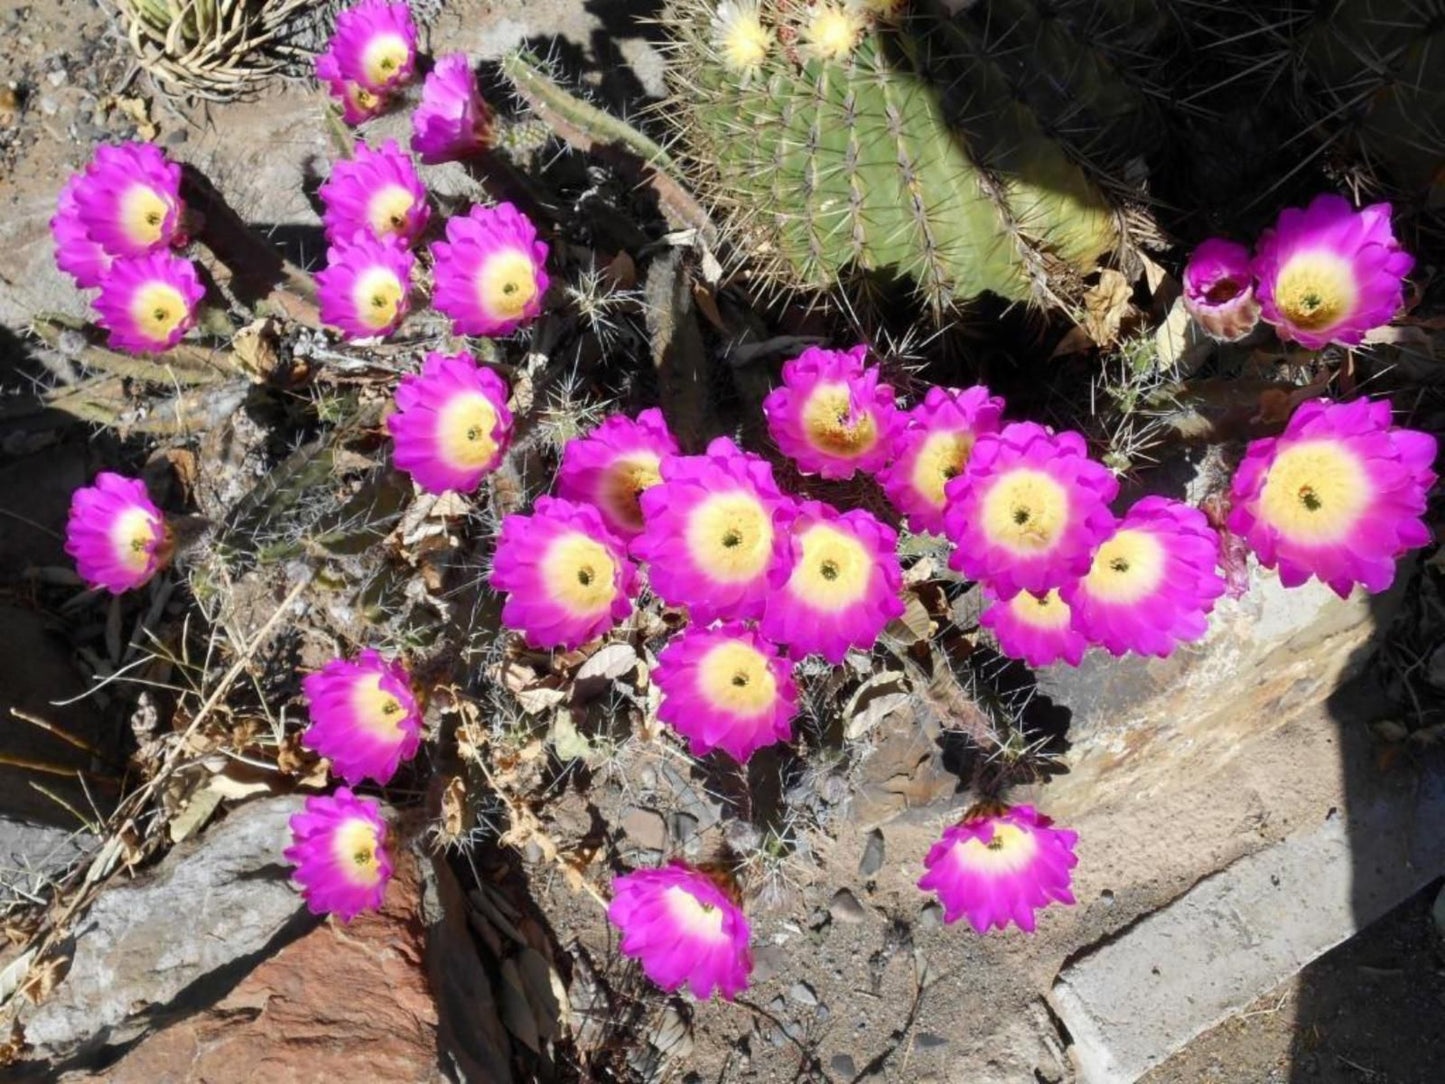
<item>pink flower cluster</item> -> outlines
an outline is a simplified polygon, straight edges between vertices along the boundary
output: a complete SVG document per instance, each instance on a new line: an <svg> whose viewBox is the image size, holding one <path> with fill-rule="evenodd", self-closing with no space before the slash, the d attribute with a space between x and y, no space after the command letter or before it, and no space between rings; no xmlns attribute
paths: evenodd
<svg viewBox="0 0 1445 1084"><path fill-rule="evenodd" d="M316 74L340 106L345 123L357 125L386 111L396 92L411 80L416 68L418 33L407 4L401 0L363 0L339 14L329 48L316 59ZM439 59L424 81L419 105L413 113L411 146L425 164L433 164L467 158L487 149L493 141L494 114L482 97L470 61L462 54L450 54Z"/></svg>
<svg viewBox="0 0 1445 1084"><path fill-rule="evenodd" d="M397 330L409 311L416 258L411 250L422 238L432 218L426 192L411 157L391 140L378 151L358 142L352 158L337 163L319 193L325 206L324 221L329 242L328 267L316 276L322 320L352 340L388 336ZM548 248L528 218L509 203L473 207L467 215L450 218L444 225L445 240L432 243L429 254L434 279L433 304L450 318L457 335L507 336L540 314L549 282L545 269Z"/></svg>
<svg viewBox="0 0 1445 1084"><path fill-rule="evenodd" d="M1275 225L1262 233L1252 252L1246 245L1218 238L1207 239L1190 256L1183 275L1184 304L1204 332L1221 341L1235 341L1251 333L1260 319L1273 325L1279 338L1316 351L1332 343L1348 346L1358 345L1371 330L1389 323L1404 303L1403 281L1413 267L1415 259L1401 248L1392 230L1390 204L1375 204L1358 211L1343 197L1321 193L1306 207L1283 210Z"/></svg>
<svg viewBox="0 0 1445 1084"><path fill-rule="evenodd" d="M110 346L131 353L159 353L174 347L195 323L196 309L205 292L193 263L173 252L186 244L183 206L180 194L181 170L153 144L136 142L98 147L92 160L61 189L51 226L58 266L83 290L98 290L94 301L99 324L108 331Z"/></svg>
<svg viewBox="0 0 1445 1084"><path fill-rule="evenodd" d="M304 746L329 759L331 768L347 783L329 795L308 797L303 811L290 818L293 845L284 852L309 909L317 914L334 913L347 922L363 911L380 908L394 866L387 847L388 828L377 800L357 796L348 788L369 779L383 786L391 781L402 762L415 757L421 743L422 712L406 668L367 648L353 659L335 658L301 681L311 720L302 737Z"/></svg>

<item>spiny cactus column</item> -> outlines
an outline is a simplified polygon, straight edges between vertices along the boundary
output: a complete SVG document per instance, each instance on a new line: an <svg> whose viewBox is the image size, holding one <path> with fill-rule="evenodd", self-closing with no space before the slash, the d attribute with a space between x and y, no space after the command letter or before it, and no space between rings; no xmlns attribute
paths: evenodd
<svg viewBox="0 0 1445 1084"><path fill-rule="evenodd" d="M1426 197L1432 207L1445 206L1445 3L1440 0L1344 0L1307 4L1294 0L1291 6L1301 10L1295 23L1298 67L1296 80L1303 107L1323 135L1344 134L1367 168L1391 175L1396 183L1412 195Z"/></svg>
<svg viewBox="0 0 1445 1084"><path fill-rule="evenodd" d="M672 32L670 75L674 96L669 109L694 184L728 217L737 249L786 285L818 290L873 277L907 278L935 312L988 291L1016 300L1052 300L1119 243L1116 223L1103 196L1014 96L999 67L985 61L954 69L957 40L937 34L938 20L897 12L898 2L872 0L865 8L826 0L770 5L765 14L753 0L672 0L664 18Z"/></svg>

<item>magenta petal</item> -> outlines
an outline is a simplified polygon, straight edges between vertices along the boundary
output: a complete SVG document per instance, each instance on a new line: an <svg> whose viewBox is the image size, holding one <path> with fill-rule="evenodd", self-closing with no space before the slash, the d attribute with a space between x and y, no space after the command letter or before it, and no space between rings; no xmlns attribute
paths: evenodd
<svg viewBox="0 0 1445 1084"><path fill-rule="evenodd" d="M892 454L892 440L899 423L892 387L879 383L879 369L863 366L868 349L861 345L844 352L811 347L782 367L782 385L770 392L762 404L769 431L779 449L795 461L800 471L832 479L847 479L858 471L875 472L887 464Z"/></svg>
<svg viewBox="0 0 1445 1084"><path fill-rule="evenodd" d="M474 206L468 215L449 218L446 227L446 240L432 245L435 279L434 306L451 318L457 334L495 337L507 335L539 316L550 281L545 270L548 251L530 220L509 202L490 207Z"/></svg>
<svg viewBox="0 0 1445 1084"><path fill-rule="evenodd" d="M428 355L420 374L404 374L395 392L397 410L385 420L395 443L393 458L397 467L410 473L420 488L437 494L452 490L469 493L500 464L511 439L513 419L507 407L508 389L500 377L489 369L478 366L468 353L445 355L434 352Z"/></svg>
<svg viewBox="0 0 1445 1084"><path fill-rule="evenodd" d="M464 54L451 54L440 59L424 81L421 102L412 115L413 134L411 145L425 163L431 164L467 158L486 148L492 139L493 129L492 111L481 96L470 62Z"/></svg>
<svg viewBox="0 0 1445 1084"><path fill-rule="evenodd" d="M406 671L399 663L389 662L374 650L366 649L353 660L335 659L303 679L303 688L312 720L302 739L306 747L331 760L336 771L348 784L356 785L369 778L383 785L391 781L401 762L414 756L420 745L422 720Z"/></svg>
<svg viewBox="0 0 1445 1084"><path fill-rule="evenodd" d="M151 500L142 481L109 472L99 473L92 485L73 492L66 530L65 551L74 559L81 578L92 588L102 588L118 594L144 585L160 567L166 545L166 527L162 513Z"/></svg>
<svg viewBox="0 0 1445 1084"><path fill-rule="evenodd" d="M606 632L631 613L636 574L621 542L607 529L595 507L548 497L539 497L532 515L509 514L504 520L494 555L490 582L494 589L509 593L502 613L503 624L523 632L531 646L572 649Z"/></svg>
<svg viewBox="0 0 1445 1084"><path fill-rule="evenodd" d="M610 531L626 541L635 538L643 529L642 493L660 482L662 461L680 451L659 408L643 410L635 420L621 414L610 415L585 436L574 438L564 447L556 484L557 495L563 499L590 504L597 508Z"/></svg>
<svg viewBox="0 0 1445 1084"><path fill-rule="evenodd" d="M728 1001L745 988L753 965L749 946L750 928L742 911L708 876L676 861L663 868L639 870L613 881L613 897L607 917L622 933L621 952L640 960L644 974L670 993L686 985L695 997L707 1000L715 991Z"/></svg>
<svg viewBox="0 0 1445 1084"><path fill-rule="evenodd" d="M303 811L289 818L293 843L283 854L295 868L294 879L299 884L309 910L317 914L334 913L346 923L363 910L380 909L394 865L386 848L387 828L377 800L355 796L347 787L338 788L333 795L307 797Z"/></svg>
<svg viewBox="0 0 1445 1084"><path fill-rule="evenodd" d="M328 242L333 245L345 244L359 233L366 233L379 240L394 240L409 248L419 238L431 217L426 191L410 158L392 139L376 152L359 142L354 146L353 157L336 162L326 183L317 192L325 206L323 221Z"/></svg>

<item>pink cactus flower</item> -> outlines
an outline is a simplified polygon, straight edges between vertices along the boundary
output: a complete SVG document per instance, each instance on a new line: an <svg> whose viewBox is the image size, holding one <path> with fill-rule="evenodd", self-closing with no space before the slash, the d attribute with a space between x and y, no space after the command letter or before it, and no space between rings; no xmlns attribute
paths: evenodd
<svg viewBox="0 0 1445 1084"><path fill-rule="evenodd" d="M1360 399L1340 404L1318 399L1300 405L1280 437L1252 441L1233 479L1229 531L1244 538L1265 567L1278 568L1280 580L1287 587L1300 586L1313 575L1346 598L1357 581L1374 594L1386 590L1394 581L1397 557L1430 541L1430 533L1423 521L1427 493L1435 481L1436 438L1425 433L1392 426L1389 402Z"/></svg>
<svg viewBox="0 0 1445 1084"><path fill-rule="evenodd" d="M636 575L623 546L607 528L594 506L541 496L532 515L509 514L504 520L494 556L490 583L494 589L509 593L501 616L505 626L522 631L533 647L572 649L599 636L630 615Z"/></svg>
<svg viewBox="0 0 1445 1084"><path fill-rule="evenodd" d="M1047 593L1038 595L1022 590L1007 601L994 600L980 615L980 625L992 630L1004 655L1024 660L1030 667L1044 667L1062 660L1073 666L1079 665L1090 643L1074 626L1070 607L1062 598L1059 589L1051 589Z"/></svg>
<svg viewBox="0 0 1445 1084"><path fill-rule="evenodd" d="M468 158L487 148L493 139L494 121L492 112L480 93L470 61L464 54L451 54L440 59L425 80L420 103L412 116L413 133L411 145L424 163L432 164Z"/></svg>
<svg viewBox="0 0 1445 1084"><path fill-rule="evenodd" d="M181 221L183 207L180 196L181 169L151 143L132 142L113 146L97 146L93 159L69 188L75 213L87 236L113 257L145 255L182 242Z"/></svg>
<svg viewBox="0 0 1445 1084"><path fill-rule="evenodd" d="M66 531L65 551L75 560L78 573L90 588L103 588L115 594L143 586L161 568L169 557L170 538L162 513L151 500L143 482L110 472L101 472L92 485L73 492Z"/></svg>
<svg viewBox="0 0 1445 1084"><path fill-rule="evenodd" d="M336 57L330 51L316 56L316 73L318 80L326 84L333 98L341 104L343 121L348 125L357 125L380 114L388 105L388 96L374 93L361 85L344 78Z"/></svg>
<svg viewBox="0 0 1445 1084"><path fill-rule="evenodd" d="M377 95L383 95L398 88L410 79L415 68L418 34L407 3L388 0L362 0L339 14L328 49L340 78Z"/></svg>
<svg viewBox="0 0 1445 1084"><path fill-rule="evenodd" d="M898 421L893 389L879 383L879 369L864 366L868 347L860 345L844 352L812 347L782 366L782 385L769 393L762 404L769 431L779 449L795 461L800 471L831 479L849 479L858 471L875 472L888 463L893 453L892 440Z"/></svg>
<svg viewBox="0 0 1445 1084"><path fill-rule="evenodd" d="M176 345L195 324L196 310L205 293L192 262L166 252L156 252L148 255L115 259L102 281L100 293L95 301L99 324L109 332L108 341L112 347L132 353L160 353Z"/></svg>
<svg viewBox="0 0 1445 1084"><path fill-rule="evenodd" d="M339 330L345 338L354 339L389 336L398 328L409 310L410 276L415 261L412 253L393 240L379 240L365 233L358 233L346 244L332 246L328 251L328 266L316 276L321 317L326 324Z"/></svg>
<svg viewBox="0 0 1445 1084"><path fill-rule="evenodd" d="M388 661L374 650L365 649L353 660L335 659L302 680L303 689L312 721L303 736L303 745L330 760L337 774L352 786L369 778L382 785L390 782L402 761L411 759L420 747L422 720L406 669L398 663Z"/></svg>
<svg viewBox="0 0 1445 1084"><path fill-rule="evenodd" d="M457 334L496 337L508 335L540 314L549 282L545 269L548 246L537 239L536 229L529 219L509 202L490 207L474 206L467 217L453 217L446 224L446 241L433 244L436 285L433 304L452 319Z"/></svg>
<svg viewBox="0 0 1445 1084"><path fill-rule="evenodd" d="M513 418L507 407L508 389L500 377L490 369L482 368L466 353L447 355L434 352L428 355L420 374L404 374L395 392L396 411L387 418L387 426L395 442L394 459L397 467L409 473L424 491L440 494L449 490L465 493L476 489L483 477L497 468L511 440Z"/></svg>
<svg viewBox="0 0 1445 1084"><path fill-rule="evenodd" d="M1183 301L1186 309L1200 327L1213 338L1220 341L1237 341L1250 333L1259 322L1260 306L1255 297L1250 250L1246 245L1218 238L1210 238L1202 243L1191 253L1183 274Z"/></svg>
<svg viewBox="0 0 1445 1084"><path fill-rule="evenodd" d="M711 877L678 861L663 868L640 870L615 879L608 920L621 931L620 950L626 955L639 959L647 977L669 993L687 985L694 998L709 999L715 990L727 1001L746 988L752 967L749 924L741 909Z"/></svg>
<svg viewBox="0 0 1445 1084"><path fill-rule="evenodd" d="M303 811L289 818L293 845L284 851L285 859L295 867L294 878L299 885L308 908L314 914L334 913L344 922L349 922L362 911L380 909L394 867L386 847L388 830L376 799L358 797L347 787L340 787L331 795L307 797Z"/></svg>
<svg viewBox="0 0 1445 1084"><path fill-rule="evenodd" d="M327 182L321 186L318 193L325 206L324 221L327 240L334 245L344 245L360 232L381 240L393 240L406 247L413 245L426 227L431 214L425 189L409 156L402 151L394 140L390 140L377 152L362 143L356 143L353 158L337 161Z"/></svg>
<svg viewBox="0 0 1445 1084"><path fill-rule="evenodd" d="M80 217L79 207L75 200L75 191L83 178L78 174L71 177L62 188L57 201L57 212L50 224L56 248L56 263L60 270L71 276L79 289L92 289L100 286L112 263L112 258L99 243L93 240Z"/></svg>
<svg viewBox="0 0 1445 1084"><path fill-rule="evenodd" d="M999 431L1005 401L990 394L987 388L978 384L965 390L931 387L923 402L905 415L905 425L898 430L888 464L876 476L893 505L907 517L910 528L917 532L944 533L945 485L964 471L978 436Z"/></svg>
<svg viewBox="0 0 1445 1084"><path fill-rule="evenodd" d="M842 662L851 646L869 650L888 623L903 614L901 567L896 553L897 533L861 509L841 513L819 501L802 502L788 532L780 533L768 579L771 587L760 628L765 637L790 647L796 657L816 652L835 665Z"/></svg>
<svg viewBox="0 0 1445 1084"><path fill-rule="evenodd" d="M952 923L964 916L980 935L994 926L1004 930L1010 921L1031 934L1036 928L1035 912L1054 902L1075 903L1070 891L1071 871L1078 863L1074 851L1078 837L1075 831L1052 828L1052 821L1028 805L971 810L961 823L947 829L925 858L927 873L917 884L922 890L935 892L944 908L944 923Z"/></svg>
<svg viewBox="0 0 1445 1084"><path fill-rule="evenodd" d="M599 510L610 531L625 541L637 537L644 524L640 501L641 494L661 481L661 463L665 457L679 454L679 448L658 408L643 410L635 420L620 414L611 415L584 437L574 438L565 446L557 476L557 494L564 499L592 504Z"/></svg>
<svg viewBox="0 0 1445 1084"><path fill-rule="evenodd" d="M1208 615L1227 586L1218 570L1221 540L1202 512L1178 502L1151 495L1137 502L1095 553L1089 573L1061 591L1073 614L1074 628L1118 657L1129 651L1166 658L1180 641L1199 640L1208 629Z"/></svg>
<svg viewBox="0 0 1445 1084"><path fill-rule="evenodd" d="M1117 496L1117 482L1107 469L1087 457L1084 438L1071 430L1058 434L1033 422L1008 424L1000 433L979 436L964 474L946 484L945 530L956 547L949 566L982 583L998 598L1008 600L1023 589L1041 595L1087 573L1094 549L1112 529L1115 521L1107 506Z"/></svg>
<svg viewBox="0 0 1445 1084"><path fill-rule="evenodd" d="M763 458L740 451L728 437L715 438L703 456L666 455L661 461L661 483L641 491L638 498L645 527L632 541L632 556L649 564L650 588L669 605L687 607L691 621L704 626L716 620L752 620L761 618L769 591L768 571L773 561L777 533L791 516L793 502L781 492L774 480L771 467Z"/></svg>
<svg viewBox="0 0 1445 1084"><path fill-rule="evenodd" d="M693 626L671 641L660 653L652 677L663 695L657 716L689 740L691 754L700 757L719 747L740 763L745 763L758 748L791 739L798 694L791 663L780 657L776 649L754 630L736 621L709 630Z"/></svg>
<svg viewBox="0 0 1445 1084"><path fill-rule="evenodd" d="M1378 203L1356 212L1348 200L1332 194L1321 194L1304 209L1289 208L1260 236L1252 265L1263 319L1274 325L1279 338L1316 350L1330 344L1357 345L1370 330L1388 323L1403 304L1403 281L1414 266L1414 258L1400 247L1392 231L1390 203Z"/></svg>

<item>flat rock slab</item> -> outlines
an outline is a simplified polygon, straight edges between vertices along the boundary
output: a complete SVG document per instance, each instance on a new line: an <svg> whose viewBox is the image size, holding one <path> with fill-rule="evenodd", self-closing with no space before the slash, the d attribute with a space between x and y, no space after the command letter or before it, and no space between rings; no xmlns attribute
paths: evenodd
<svg viewBox="0 0 1445 1084"><path fill-rule="evenodd" d="M301 897L289 883L290 870L281 854L289 839L288 818L302 806L300 796L284 796L243 805L198 839L177 847L152 871L129 883L107 887L74 931L75 954L65 979L22 1023L35 1057L63 1062L106 1046L125 1043L208 1002L281 944L305 931L297 923L306 921Z"/></svg>
<svg viewBox="0 0 1445 1084"><path fill-rule="evenodd" d="M1375 799L1347 813L1334 812L1320 823L1233 864L1065 968L1049 995L1056 1012L1073 1038L1072 1055L1084 1084L1128 1084L1184 1046L1379 917L1445 869L1445 838L1435 827L1445 822L1445 771L1423 777L1415 791Z"/></svg>

